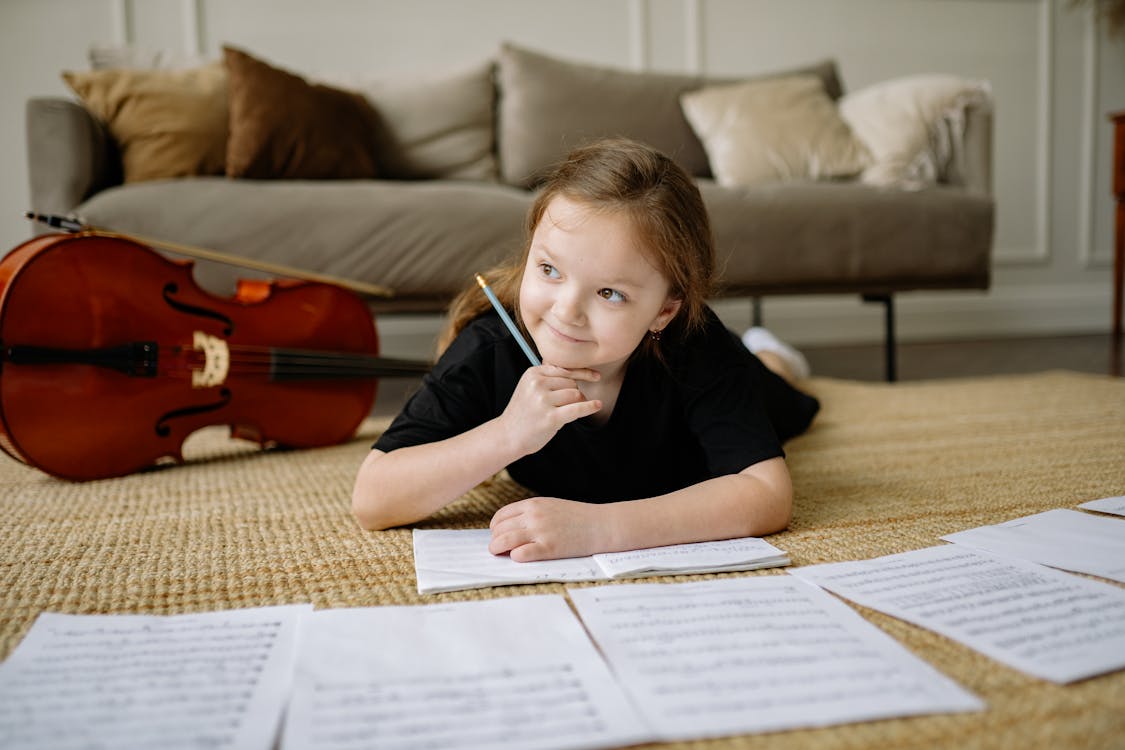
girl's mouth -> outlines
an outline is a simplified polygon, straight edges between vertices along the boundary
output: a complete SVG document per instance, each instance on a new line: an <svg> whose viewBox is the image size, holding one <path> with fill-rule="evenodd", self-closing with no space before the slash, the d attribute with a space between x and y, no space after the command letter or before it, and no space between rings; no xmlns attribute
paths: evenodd
<svg viewBox="0 0 1125 750"><path fill-rule="evenodd" d="M588 343L584 340L575 338L563 333L553 326L545 321L544 320L544 325L558 338L568 343L578 344L579 343Z"/></svg>

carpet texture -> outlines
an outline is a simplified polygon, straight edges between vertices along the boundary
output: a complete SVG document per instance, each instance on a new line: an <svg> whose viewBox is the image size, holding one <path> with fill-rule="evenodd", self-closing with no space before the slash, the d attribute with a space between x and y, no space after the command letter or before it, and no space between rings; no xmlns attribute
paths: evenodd
<svg viewBox="0 0 1125 750"><path fill-rule="evenodd" d="M318 608L413 604L563 592L563 584L507 587L420 597L415 590L410 530L363 532L353 523L349 506L353 475L382 423L369 421L354 442L321 450L266 452L227 437L224 427L196 433L184 448L189 463L117 479L78 484L60 481L0 456L0 658L11 652L41 610L75 613L176 613L307 602ZM941 544L942 534L1125 492L1125 379L1053 371L1034 375L874 385L814 377L807 386L823 403L812 431L786 445L797 494L791 529L768 539L789 553L795 566L866 558ZM1125 671L1059 687L1020 673L935 634L859 606L861 614L938 669L988 702L984 713L931 716L660 746L734 748L934 748L1125 747ZM420 526L451 528L486 526L494 509L526 494L503 475L483 485ZM783 575L781 569L729 575Z"/></svg>

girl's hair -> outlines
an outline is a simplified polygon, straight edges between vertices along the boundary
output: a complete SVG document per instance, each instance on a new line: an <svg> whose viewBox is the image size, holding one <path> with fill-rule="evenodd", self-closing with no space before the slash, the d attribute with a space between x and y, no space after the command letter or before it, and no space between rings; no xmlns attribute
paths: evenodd
<svg viewBox="0 0 1125 750"><path fill-rule="evenodd" d="M523 252L507 264L489 270L484 274L503 306L516 312L515 319L523 328L518 308L519 292L533 234L551 201L560 195L598 211L630 217L650 261L669 283L671 296L681 300L681 308L662 336L667 341L704 324L706 299L711 295L715 271L714 241L706 208L694 180L666 155L646 145L626 139L603 139L577 148L552 171L527 214ZM466 325L492 307L475 282L458 296L451 305L448 325L439 340L440 354ZM657 341L647 336L642 345L659 356Z"/></svg>

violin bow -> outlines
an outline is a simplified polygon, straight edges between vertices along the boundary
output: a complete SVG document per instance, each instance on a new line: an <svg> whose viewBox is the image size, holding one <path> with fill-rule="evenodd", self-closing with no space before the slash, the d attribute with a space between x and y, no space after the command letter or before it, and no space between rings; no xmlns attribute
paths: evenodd
<svg viewBox="0 0 1125 750"><path fill-rule="evenodd" d="M386 299L395 297L394 291L389 287L341 278L258 260L243 258L218 251L131 234L125 234L89 225L75 219L57 215L35 213L27 210L25 217L68 232L130 240L192 258L212 261L297 279L336 285L365 296Z"/></svg>

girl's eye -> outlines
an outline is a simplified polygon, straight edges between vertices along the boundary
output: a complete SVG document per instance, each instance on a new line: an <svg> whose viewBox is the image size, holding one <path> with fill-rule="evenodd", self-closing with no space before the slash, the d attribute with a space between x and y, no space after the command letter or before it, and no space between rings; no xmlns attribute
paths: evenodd
<svg viewBox="0 0 1125 750"><path fill-rule="evenodd" d="M617 303L626 301L624 295L613 289L606 288L599 290L598 295L608 301Z"/></svg>
<svg viewBox="0 0 1125 750"><path fill-rule="evenodd" d="M558 278L559 274L556 268L549 264L540 262L539 267L543 275L549 278Z"/></svg>

